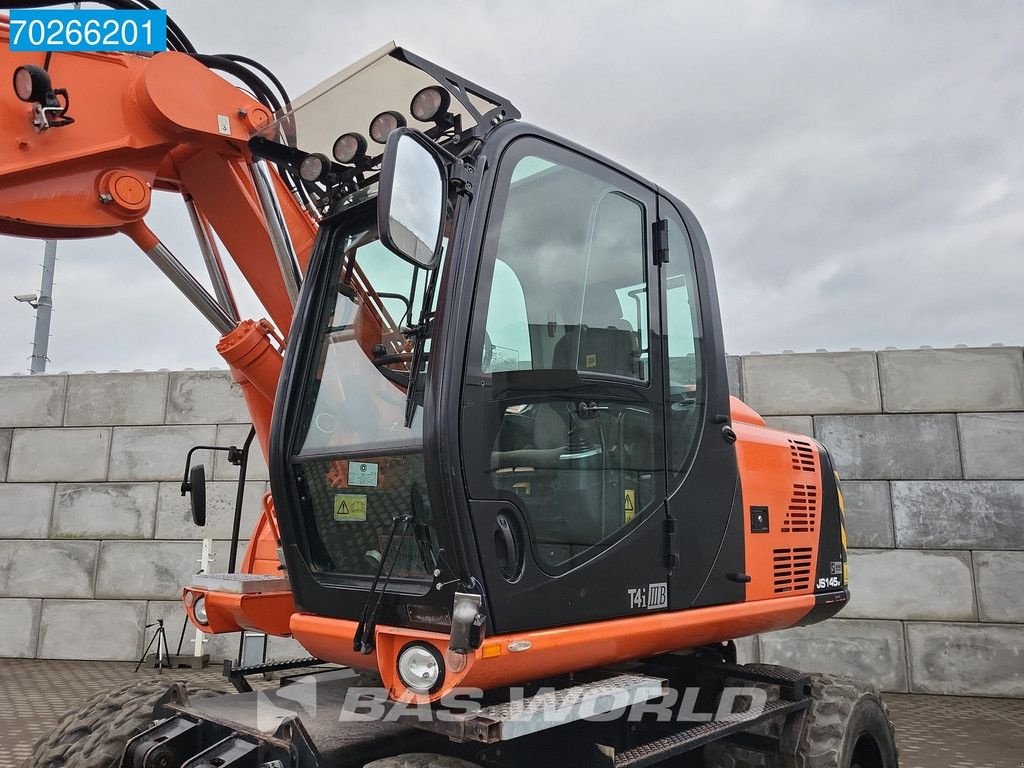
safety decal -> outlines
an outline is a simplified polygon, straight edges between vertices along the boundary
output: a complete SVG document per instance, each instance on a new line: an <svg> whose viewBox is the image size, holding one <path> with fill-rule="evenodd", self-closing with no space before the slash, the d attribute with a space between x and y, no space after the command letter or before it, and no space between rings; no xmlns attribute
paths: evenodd
<svg viewBox="0 0 1024 768"><path fill-rule="evenodd" d="M636 513L635 509L635 497L636 493L634 489L624 489L624 522L628 523L634 518Z"/></svg>
<svg viewBox="0 0 1024 768"><path fill-rule="evenodd" d="M348 467L348 482L349 486L377 487L378 483L378 463L351 461L350 459Z"/></svg>
<svg viewBox="0 0 1024 768"><path fill-rule="evenodd" d="M336 494L334 497L334 520L340 522L365 522L367 518L367 496L364 494Z"/></svg>

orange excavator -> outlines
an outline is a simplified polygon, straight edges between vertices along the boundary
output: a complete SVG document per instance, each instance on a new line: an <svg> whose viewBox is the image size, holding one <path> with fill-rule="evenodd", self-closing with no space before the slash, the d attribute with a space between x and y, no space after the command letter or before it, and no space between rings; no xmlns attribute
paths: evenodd
<svg viewBox="0 0 1024 768"><path fill-rule="evenodd" d="M764 764L888 768L898 763L891 725L876 690L764 664L736 664L736 638L827 620L849 597L842 494L828 452L813 439L772 429L730 392L709 246L693 213L667 191L582 147L523 121L512 102L402 48L386 45L293 102L266 66L244 56L200 54L171 20L168 51L158 53L14 53L0 20L0 65L14 85L0 96L0 234L53 239L127 235L222 334L217 345L245 399L272 484L238 572L199 575L182 590L187 616L205 633L253 631L294 638L312 654L308 660L227 669L236 693L197 697L184 684L122 696L118 709L143 714L80 725L73 715L38 745L31 765L100 768L412 766L607 766ZM190 273L145 223L154 190L183 196L213 290ZM222 260L222 246L262 303L269 319L240 319ZM184 478L197 524L204 522L204 469L193 465ZM247 675L290 672L277 690L252 692ZM116 0L117 9L149 5Z"/></svg>

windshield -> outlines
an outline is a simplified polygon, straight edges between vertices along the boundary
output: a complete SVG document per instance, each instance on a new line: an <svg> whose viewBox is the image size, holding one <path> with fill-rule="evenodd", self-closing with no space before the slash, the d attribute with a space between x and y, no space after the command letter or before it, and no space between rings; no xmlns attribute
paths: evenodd
<svg viewBox="0 0 1024 768"><path fill-rule="evenodd" d="M411 330L421 320L423 304L429 299L430 274L405 262L380 243L375 224L336 234L327 272L330 286L318 316L315 356L311 365L293 464L299 483L310 491L304 500L309 537L310 565L320 572L371 577L379 569L394 519L418 511L421 524L430 522L422 455L422 409L418 386L413 387L414 404L408 426L406 417L408 386L416 336ZM394 579L426 579L433 566L425 561L427 553L409 533L393 543L392 558L397 550ZM429 338L424 337L425 357L429 359Z"/></svg>

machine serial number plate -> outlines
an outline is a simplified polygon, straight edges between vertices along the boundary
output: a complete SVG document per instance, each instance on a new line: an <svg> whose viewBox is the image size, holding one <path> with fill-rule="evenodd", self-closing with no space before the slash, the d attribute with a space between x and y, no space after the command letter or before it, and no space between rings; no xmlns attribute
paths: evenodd
<svg viewBox="0 0 1024 768"><path fill-rule="evenodd" d="M81 10L11 9L10 14L10 34L9 47L11 51L92 51L125 52L162 51L166 49L166 11L161 9L147 10Z"/></svg>

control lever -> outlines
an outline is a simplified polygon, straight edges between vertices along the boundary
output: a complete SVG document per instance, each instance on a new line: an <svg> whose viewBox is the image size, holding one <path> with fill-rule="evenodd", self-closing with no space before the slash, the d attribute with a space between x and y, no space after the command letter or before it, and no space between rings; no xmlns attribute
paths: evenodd
<svg viewBox="0 0 1024 768"><path fill-rule="evenodd" d="M589 402L581 401L577 405L576 411L581 418L588 419L596 417L598 412L610 410L608 406L602 406L593 401Z"/></svg>

